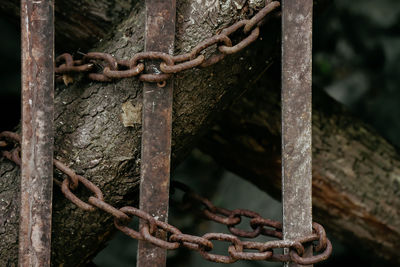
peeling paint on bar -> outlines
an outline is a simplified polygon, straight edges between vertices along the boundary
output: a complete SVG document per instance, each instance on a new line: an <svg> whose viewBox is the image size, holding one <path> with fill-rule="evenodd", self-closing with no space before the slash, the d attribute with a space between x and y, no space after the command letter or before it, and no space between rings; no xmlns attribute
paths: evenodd
<svg viewBox="0 0 400 267"><path fill-rule="evenodd" d="M166 80L165 84L145 83L143 89L142 136L141 174L140 197L140 209L151 214L159 220L167 223L168 219L170 164L172 119L172 106L173 78ZM145 51L157 51L167 53L173 53L175 34L176 0L146 0L146 19L145 42ZM166 250L162 248L157 247L146 241L139 241L137 266L141 267L166 266ZM160 64L159 60L148 60L146 63L146 73L162 73L159 69ZM155 236L165 239L167 234L163 231L158 231ZM145 223L141 223L139 228L143 228Z"/></svg>
<svg viewBox="0 0 400 267"><path fill-rule="evenodd" d="M312 197L311 186L312 178L311 115L312 51L312 0L297 1L286 0L282 1L282 178L283 214L283 233L284 239L295 239L312 233ZM305 255L312 255L312 247L307 247ZM285 266L301 266L295 263L286 263Z"/></svg>
<svg viewBox="0 0 400 267"><path fill-rule="evenodd" d="M35 1L21 0L21 7L22 76L22 147L21 196L20 227L19 238L19 266L50 266L51 248L51 222L52 208L53 146L54 138L53 127L54 71L54 3L50 0Z"/></svg>

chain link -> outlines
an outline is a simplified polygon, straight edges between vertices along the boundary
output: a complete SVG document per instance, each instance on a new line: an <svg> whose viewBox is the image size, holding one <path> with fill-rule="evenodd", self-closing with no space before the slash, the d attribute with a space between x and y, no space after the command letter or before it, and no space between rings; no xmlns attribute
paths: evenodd
<svg viewBox="0 0 400 267"><path fill-rule="evenodd" d="M159 221L149 214L137 208L128 206L117 209L105 201L101 189L84 177L76 174L73 170L57 160L54 160L54 166L68 177L61 182L54 179L55 183L61 186L61 190L65 196L80 209L91 212L100 209L113 216L115 227L127 235L138 240L145 240L159 247L172 250L182 247L197 251L205 259L213 262L226 263L231 263L241 260L257 260L287 262L292 261L301 265L308 265L320 262L328 258L332 251L332 244L327 238L324 228L318 223L313 222L313 234L294 240L282 240L282 226L280 222L264 218L257 213L249 210L241 209L230 210L214 206L211 201L197 194L186 185L179 182L171 182L172 194L178 190L184 193L181 201L174 201L184 209L203 207L200 211L205 217L218 223L226 225L231 234L217 233L208 233L200 237L183 233L175 227L165 222ZM1 155L19 165L21 163L19 146L21 139L18 134L11 132L0 132L0 147ZM220 255L212 253L214 246L211 241L221 241L230 243L228 250L228 255ZM80 184L93 192L94 196L90 196L87 202L83 201L72 192ZM145 222L143 227L138 231L131 229L127 225L134 216ZM254 238L261 235L281 239L266 242L250 241L243 241L238 238ZM235 227L242 222L242 217L250 218L250 230L243 230ZM304 246L313 244L314 255L304 256ZM289 254L282 255L273 250L284 248L289 249ZM163 236L154 236L155 234L162 232Z"/></svg>
<svg viewBox="0 0 400 267"><path fill-rule="evenodd" d="M74 60L71 54L65 53L57 57L55 66L56 80L68 83L72 74L77 73L86 73L91 80L102 82L110 82L116 79L135 77L138 76L140 81L160 83L160 87L170 78L172 74L196 67L206 67L214 64L220 61L227 55L237 53L255 41L258 37L260 32L259 28L263 22L266 16L280 6L280 3L276 1L271 2L267 1L266 6L250 19L244 19L237 22L231 26L222 30L221 32L207 39L196 46L189 52L181 55L173 56L166 53L156 52L141 52L136 54L129 60L119 60L114 58L111 54L96 52L91 52L84 55L82 59L78 60ZM144 66L143 61L148 59L157 60L161 60L160 69L163 73L155 74L150 74L144 73ZM243 32L247 36L234 46L230 36L241 28L243 28ZM207 49L216 44L218 52L207 58L202 54ZM98 63L103 62L103 64Z"/></svg>

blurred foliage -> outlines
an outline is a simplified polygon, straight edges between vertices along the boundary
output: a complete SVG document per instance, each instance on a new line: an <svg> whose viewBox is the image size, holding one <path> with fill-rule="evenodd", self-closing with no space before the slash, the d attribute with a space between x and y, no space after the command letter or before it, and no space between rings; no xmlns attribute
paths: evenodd
<svg viewBox="0 0 400 267"><path fill-rule="evenodd" d="M400 130L400 90L398 90L400 82L400 1L396 0L335 0L322 16L317 17L314 26L314 82L315 88L324 88L333 97L346 105L359 117L370 123L382 134L397 146L400 146L400 141L397 137Z"/></svg>

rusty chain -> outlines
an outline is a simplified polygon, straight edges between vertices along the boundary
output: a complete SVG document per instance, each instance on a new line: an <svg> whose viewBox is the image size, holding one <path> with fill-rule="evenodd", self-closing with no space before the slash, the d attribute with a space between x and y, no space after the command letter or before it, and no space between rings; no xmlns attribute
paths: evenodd
<svg viewBox="0 0 400 267"><path fill-rule="evenodd" d="M87 73L89 79L102 82L109 82L115 79L127 78L138 76L140 81L151 82L157 82L161 88L169 78L174 74L195 67L206 67L214 64L220 61L227 55L237 53L255 41L258 37L260 32L259 28L265 20L266 15L273 11L281 4L275 0L271 2L267 1L266 6L250 19L243 19L224 29L219 33L203 41L196 46L189 52L184 54L173 56L166 53L156 52L141 52L136 54L129 60L120 60L115 58L111 54L99 52L90 52L86 54L80 60L74 60L71 54L65 53L56 58L55 74L58 75L57 80L66 82L72 73ZM149 74L143 73L144 69L143 59L161 60L160 67L162 73L156 74ZM242 28L247 36L234 46L230 36ZM207 58L201 53L213 45L217 45L218 53ZM100 72L96 72L96 65L99 61L103 62Z"/></svg>
<svg viewBox="0 0 400 267"><path fill-rule="evenodd" d="M54 166L68 177L61 182L53 178L55 183L60 186L64 196L82 210L91 212L100 209L113 216L115 227L127 235L138 240L145 240L159 247L172 250L183 247L199 252L202 257L210 261L222 263L231 263L241 260L261 260L285 262L291 261L303 265L315 264L328 258L332 251L332 246L326 235L324 228L317 223L313 223L313 234L294 240L283 240L282 229L282 223L261 217L258 213L249 210L241 209L230 210L214 206L211 201L195 193L187 186L178 182L172 182L173 191L179 190L183 192L182 200L178 202L181 209L186 209L202 206L201 213L205 218L227 226L231 234L219 233L208 233L202 236L196 236L182 233L179 229L165 222L159 221L149 214L137 208L128 206L118 209L104 201L103 193L97 186L58 160L54 159ZM109 82L113 80L138 76L140 81L151 82L157 82L161 88L173 74L195 67L207 67L220 61L227 55L239 52L257 39L260 32L260 27L268 14L281 5L276 1L267 1L266 6L250 19L241 20L195 46L190 52L180 55L172 56L168 54L159 52L141 52L136 54L129 60L119 60L110 54L98 52L91 52L86 54L79 60L74 59L71 54L65 53L56 58L55 72L59 81L64 80L65 84L73 73L86 73L91 80L103 82ZM22 140L18 134L11 132L0 132L0 151L2 156L20 166L21 162L19 145ZM145 59L161 60L160 67L162 73L156 74L149 74L143 73ZM212 240L230 243L227 255L220 255L211 253L214 246ZM85 202L72 192L80 183L94 194ZM247 36L234 46L230 36L242 28ZM131 229L127 225L135 216L144 222L143 227L138 231ZM238 238L254 238L259 236L265 236L279 239L265 242L251 241L243 241ZM243 216L250 219L250 230L244 230L235 227L241 223ZM218 53L206 58L204 54L205 49L217 45ZM304 256L304 246L313 244L314 256ZM163 230L167 235L166 241L154 235L157 230ZM277 253L274 249L287 248L290 252L285 255ZM97 71L95 66L101 66L101 70Z"/></svg>
<svg viewBox="0 0 400 267"><path fill-rule="evenodd" d="M282 240L282 226L280 222L264 218L257 213L249 210L241 209L230 210L217 207L209 200L195 193L187 186L179 182L172 182L172 192L179 190L183 192L183 196L178 206L185 210L195 207L202 206L201 213L208 219L227 226L231 234L217 233L208 233L202 236L196 236L182 233L179 229L165 222L159 221L149 214L135 207L127 206L119 209L105 202L101 189L85 178L77 174L70 168L54 158L54 166L68 177L61 182L55 179L55 183L60 186L64 196L82 210L91 212L100 209L113 216L115 227L127 235L138 240L145 240L157 246L171 250L183 247L193 250L198 251L201 256L207 260L220 263L231 263L241 260L260 260L286 262L292 261L302 265L315 264L328 258L332 251L332 244L327 238L324 228L318 223L313 222L313 234L294 240ZM0 132L0 151L2 156L19 165L21 164L19 144L22 140L18 134L11 132ZM228 255L222 255L210 253L214 247L212 240L226 242L230 244L228 248ZM72 192L80 183L94 194L86 202L82 200ZM132 229L127 226L132 216L136 217L145 222L144 226L138 231ZM260 235L280 239L266 242L250 241L243 241L238 238L254 238ZM244 230L235 227L242 222L242 217L250 218L250 230ZM307 257L303 255L305 246L313 243L314 255ZM167 235L167 241L152 235L158 230L163 230ZM289 254L284 255L273 251L280 248L290 248Z"/></svg>

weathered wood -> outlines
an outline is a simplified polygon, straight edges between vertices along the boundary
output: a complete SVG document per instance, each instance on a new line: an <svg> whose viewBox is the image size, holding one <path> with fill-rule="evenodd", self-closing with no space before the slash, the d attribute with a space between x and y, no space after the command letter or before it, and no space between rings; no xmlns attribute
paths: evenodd
<svg viewBox="0 0 400 267"><path fill-rule="evenodd" d="M398 248L400 244L400 159L398 151L370 127L353 116L339 104L327 96L319 89L313 89L313 140L313 212L314 220L326 226L328 235L341 239L353 249L363 250L374 256L398 266L400 261ZM280 131L280 100L279 81L273 78L280 73L277 65L259 85L245 96L225 113L217 125L202 141L199 146L205 152L213 156L217 161L228 169L251 181L263 190L280 199L281 178Z"/></svg>
<svg viewBox="0 0 400 267"><path fill-rule="evenodd" d="M91 83L86 80L80 80L70 87L61 86L56 90L55 101L55 149L56 157L82 174L102 189L106 201L118 207L137 203L140 161L140 140L141 132L140 115L142 84L135 79L125 79L108 84ZM173 141L172 160L175 165L185 157L192 148L201 133L209 127L215 115L228 106L243 91L238 85L244 76L249 79L259 74L256 67L261 56L267 60L271 55L279 36L279 28L265 25L268 35L256 44L237 55L232 55L219 64L205 69L195 69L176 75L175 82L173 124ZM84 265L105 243L115 229L111 217L100 211L89 213L83 212L64 198L60 190L55 189L53 206L52 261L55 266L62 264L69 266ZM238 20L241 11L233 5L220 5L213 1L195 1L188 0L177 2L177 28L175 53L187 52L199 42L213 35L217 30ZM2 241L0 248L0 266L7 266L16 262L16 245L18 222L18 206L19 170L12 164L1 158L0 167L0 208L3 214L0 218ZM143 3L139 3L130 16L119 26L113 37L100 43L96 50L112 53L119 58L131 58L134 52L143 51L144 17ZM122 113L133 121L133 127L125 127L120 118ZM248 1L250 9L264 6L264 0ZM89 192L78 188L77 193L84 201L89 196ZM266 63L261 61L260 68Z"/></svg>

